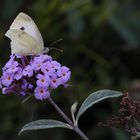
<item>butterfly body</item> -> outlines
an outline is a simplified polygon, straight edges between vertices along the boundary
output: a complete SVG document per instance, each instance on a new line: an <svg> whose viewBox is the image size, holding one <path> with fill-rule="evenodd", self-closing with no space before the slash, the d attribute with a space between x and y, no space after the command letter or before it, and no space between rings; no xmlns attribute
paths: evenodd
<svg viewBox="0 0 140 140"><path fill-rule="evenodd" d="M29 16L22 12L20 13L19 13L11 25L9 30L6 32L5 36L6 36L11 39L11 54L26 55L35 55L43 52L44 48L44 43L41 35L39 30L33 20Z"/></svg>

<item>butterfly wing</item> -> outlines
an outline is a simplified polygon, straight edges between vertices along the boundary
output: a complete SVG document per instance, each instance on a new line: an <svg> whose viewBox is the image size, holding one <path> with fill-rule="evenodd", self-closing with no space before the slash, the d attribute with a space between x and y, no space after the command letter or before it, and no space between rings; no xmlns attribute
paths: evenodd
<svg viewBox="0 0 140 140"><path fill-rule="evenodd" d="M11 25L9 30L7 31L5 35L9 38L11 39L11 45L12 53L17 53L19 54L25 50L27 51L23 54L26 55L35 54L39 53L44 49L44 45L43 40L38 28L37 27L33 20L29 16L22 12L18 14L18 15L15 19Z"/></svg>
<svg viewBox="0 0 140 140"><path fill-rule="evenodd" d="M5 35L11 39L11 53L14 54L30 55L34 55L39 53L42 52L44 48L35 40L37 39L35 39L30 35L23 31L14 29L11 29L7 31Z"/></svg>
<svg viewBox="0 0 140 140"><path fill-rule="evenodd" d="M13 22L10 27L10 29L13 29L22 30L30 35L38 41L38 43L40 43L43 47L44 45L43 40L40 32L38 28L34 22L31 17L30 17L26 14L22 12L20 13L19 13Z"/></svg>

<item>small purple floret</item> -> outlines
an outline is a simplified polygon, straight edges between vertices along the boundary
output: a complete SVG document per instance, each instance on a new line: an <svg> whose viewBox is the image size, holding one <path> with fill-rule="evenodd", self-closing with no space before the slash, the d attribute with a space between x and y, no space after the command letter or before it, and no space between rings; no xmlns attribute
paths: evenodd
<svg viewBox="0 0 140 140"><path fill-rule="evenodd" d="M10 73L5 72L2 77L1 80L2 78L2 84L7 87L10 86L13 80L13 75L14 74Z"/></svg>
<svg viewBox="0 0 140 140"><path fill-rule="evenodd" d="M65 84L65 82L66 82L70 79L71 73L69 69L70 68L68 68L65 66L64 66L60 68L57 73L58 75L61 79L63 84Z"/></svg>
<svg viewBox="0 0 140 140"><path fill-rule="evenodd" d="M22 72L23 76L28 76L29 77L33 76L33 70L31 66L29 65L27 65L23 70Z"/></svg>
<svg viewBox="0 0 140 140"><path fill-rule="evenodd" d="M37 77L38 81L37 79L37 86L44 87L48 87L50 83L50 77L47 75L38 74Z"/></svg>
<svg viewBox="0 0 140 140"><path fill-rule="evenodd" d="M48 88L42 87L37 87L34 92L35 92L35 98L39 100L42 100L48 98L50 96L50 92L46 89Z"/></svg>

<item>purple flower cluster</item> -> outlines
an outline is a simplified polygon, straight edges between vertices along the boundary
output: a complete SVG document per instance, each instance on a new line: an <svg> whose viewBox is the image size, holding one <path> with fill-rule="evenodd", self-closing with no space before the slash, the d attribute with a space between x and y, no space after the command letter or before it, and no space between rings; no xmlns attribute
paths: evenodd
<svg viewBox="0 0 140 140"><path fill-rule="evenodd" d="M66 86L67 81L69 80L71 75L71 71L66 66L62 66L59 62L53 60L51 56L44 54L40 54L40 55L28 57L11 55L9 60L3 68L3 74L0 79L0 88L2 88L2 90L3 94L16 93L17 93L23 96L30 94L34 95L36 99L41 100L48 98L50 96L50 92L51 90L56 88L61 85Z"/></svg>

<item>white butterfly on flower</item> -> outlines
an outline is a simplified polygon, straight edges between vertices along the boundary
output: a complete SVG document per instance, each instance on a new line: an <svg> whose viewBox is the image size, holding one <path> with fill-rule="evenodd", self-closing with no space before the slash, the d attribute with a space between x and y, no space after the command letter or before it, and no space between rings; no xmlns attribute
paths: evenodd
<svg viewBox="0 0 140 140"><path fill-rule="evenodd" d="M26 14L22 12L20 12L15 19L11 25L9 30L6 32L5 36L6 36L11 39L11 54L26 55L35 55L40 53L44 51L44 49L46 53L49 49L47 47L45 50L44 45L44 43L41 34L39 30L34 22L31 17L30 17Z"/></svg>

